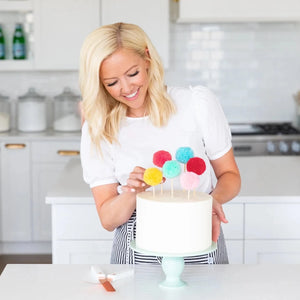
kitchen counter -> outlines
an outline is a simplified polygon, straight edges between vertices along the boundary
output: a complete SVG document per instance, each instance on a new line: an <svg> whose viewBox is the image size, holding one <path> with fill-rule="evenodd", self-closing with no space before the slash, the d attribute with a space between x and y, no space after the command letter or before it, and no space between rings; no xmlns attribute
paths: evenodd
<svg viewBox="0 0 300 300"><path fill-rule="evenodd" d="M134 276L117 280L113 284L117 292L112 293L106 292L103 287L99 284L86 281L90 271L90 265L7 265L0 277L0 299L14 300L25 299L37 300L41 299L46 300L67 299L78 300L104 299L129 300L167 299L178 300L186 299L233 300L237 299L250 300L262 299L267 300L299 299L300 291L299 279L300 265L219 265L185 266L182 277L187 284L185 287L173 289L160 288L158 284L163 280L164 276L161 266L134 266ZM130 268L125 265L101 265L101 269L107 272L112 271L119 271Z"/></svg>
<svg viewBox="0 0 300 300"><path fill-rule="evenodd" d="M279 165L274 165L270 157L238 157L237 162L239 166L242 178L242 188L240 194L229 203L280 203L288 201L291 203L300 203L300 178L299 174L300 166L300 157L289 157L282 157L282 163ZM56 185L51 189L47 195L46 200L47 204L80 203L85 204L90 203L94 203L91 192L88 186L82 179L82 170L80 160L75 158L70 161L59 177ZM294 167L299 163L299 168Z"/></svg>
<svg viewBox="0 0 300 300"><path fill-rule="evenodd" d="M47 131L35 132L23 132L13 129L12 130L5 132L0 132L0 142L3 141L7 142L23 140L32 141L38 140L39 141L44 139L51 140L72 140L76 139L80 140L81 135L81 131L75 132L58 132L51 129L45 130Z"/></svg>

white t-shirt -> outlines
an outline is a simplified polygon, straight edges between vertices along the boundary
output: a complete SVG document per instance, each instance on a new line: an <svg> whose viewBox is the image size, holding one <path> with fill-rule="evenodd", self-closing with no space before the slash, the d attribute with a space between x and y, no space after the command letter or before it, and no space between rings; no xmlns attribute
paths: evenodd
<svg viewBox="0 0 300 300"><path fill-rule="evenodd" d="M108 141L101 141L102 156L98 154L92 145L88 130L88 124L85 122L82 129L81 148L81 158L84 180L89 184L91 188L100 185L115 183L125 186L130 172L132 172L135 166L140 166L145 168L154 167L153 160L153 155L156 151L163 150L170 152L174 160L176 151L179 147L191 147L194 152L194 156L201 157L205 162L207 167L205 172L200 177L200 185L197 190L209 193L212 190L214 182L214 174L209 161L219 158L229 151L232 146L229 126L222 109L215 95L205 87L197 86L198 87L182 88L171 87L167 89L171 98L174 102L177 110L176 114L171 117L167 125L159 128L154 126L151 122L148 117L134 118L126 117L121 123L118 139L119 143L110 144ZM169 189L171 179L175 188L180 188L179 178L167 179L164 185L164 189Z"/></svg>

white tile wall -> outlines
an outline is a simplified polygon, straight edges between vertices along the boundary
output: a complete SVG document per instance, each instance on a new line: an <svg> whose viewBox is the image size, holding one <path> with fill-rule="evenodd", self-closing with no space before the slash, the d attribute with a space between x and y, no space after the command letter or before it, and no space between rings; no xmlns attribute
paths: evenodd
<svg viewBox="0 0 300 300"><path fill-rule="evenodd" d="M166 72L166 82L170 85L191 85L204 84L211 88L218 96L230 122L261 121L292 121L294 114L294 104L292 95L300 89L300 23L274 23L206 24L176 24L172 23L170 41L170 67ZM41 93L51 97L60 93L65 85L78 92L78 72L4 72L0 71L0 91L8 95L13 99L20 95L25 93L28 87L33 86Z"/></svg>

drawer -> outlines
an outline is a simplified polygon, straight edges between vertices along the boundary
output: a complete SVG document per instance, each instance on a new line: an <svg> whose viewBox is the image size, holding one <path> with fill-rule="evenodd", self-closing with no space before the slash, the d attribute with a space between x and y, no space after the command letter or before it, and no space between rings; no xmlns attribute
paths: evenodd
<svg viewBox="0 0 300 300"><path fill-rule="evenodd" d="M32 162L56 162L65 161L72 157L79 157L80 141L51 141L36 142L32 142Z"/></svg>
<svg viewBox="0 0 300 300"><path fill-rule="evenodd" d="M245 210L245 239L300 239L300 217L300 204L295 204L288 203L284 204L252 204L246 205Z"/></svg>
<svg viewBox="0 0 300 300"><path fill-rule="evenodd" d="M103 228L101 224L94 204L80 204L82 205L70 204L71 205L65 204L67 205L52 205L52 228L53 232L52 232L54 240L109 240L113 239L114 233L108 231Z"/></svg>
<svg viewBox="0 0 300 300"><path fill-rule="evenodd" d="M222 226L224 234L226 239L243 239L244 237L244 205L242 204L234 204L228 203L222 206L226 217L229 222L226 224L222 223Z"/></svg>

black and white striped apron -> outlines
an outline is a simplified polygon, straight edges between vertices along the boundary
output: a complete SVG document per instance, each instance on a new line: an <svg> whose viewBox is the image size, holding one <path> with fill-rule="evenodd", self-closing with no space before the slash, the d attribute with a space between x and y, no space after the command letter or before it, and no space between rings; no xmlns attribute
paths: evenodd
<svg viewBox="0 0 300 300"><path fill-rule="evenodd" d="M136 213L135 210L128 222L116 228L115 233L112 250L111 259L111 264L160 264L162 257L151 256L147 255L134 251L130 247L130 242L135 239L136 231ZM221 227L221 232L217 243L218 247L216 250L211 253L203 255L191 256L184 258L185 264L228 264L228 258L223 232Z"/></svg>

